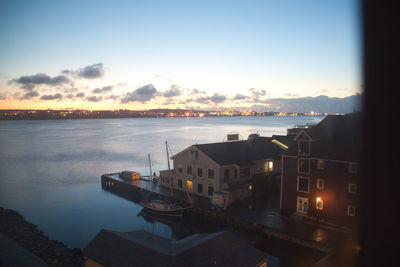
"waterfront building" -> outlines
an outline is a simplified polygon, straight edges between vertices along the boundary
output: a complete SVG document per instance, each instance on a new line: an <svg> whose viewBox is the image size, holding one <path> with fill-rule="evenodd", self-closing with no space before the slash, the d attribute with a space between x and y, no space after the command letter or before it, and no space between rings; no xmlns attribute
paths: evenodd
<svg viewBox="0 0 400 267"><path fill-rule="evenodd" d="M295 212L300 215L310 215L320 219L328 219L344 224L355 224L359 209L357 198L360 192L360 161L362 140L361 113L354 113L349 115L328 116L314 127L308 127L298 128L289 132L296 134L288 148L283 154L282 159L281 198L280 202L281 210L290 213Z"/></svg>
<svg viewBox="0 0 400 267"><path fill-rule="evenodd" d="M172 156L173 162L173 170L160 171L160 181L161 185L165 186L210 198L217 192L223 193L229 195L229 203L244 199L248 197L253 189L252 180L257 175L269 175L280 179L280 167L281 152L288 148L285 144L291 139L286 136L282 136L262 137L257 134L251 134L247 140L238 140L216 143L193 145Z"/></svg>
<svg viewBox="0 0 400 267"><path fill-rule="evenodd" d="M177 241L172 241L152 234L144 231L121 232L105 230L101 230L95 237L86 247L83 252L87 259L85 263L85 267L114 266L224 266L262 267L271 266L267 263L273 259L277 263L277 259L253 247L241 238L237 237L233 232L226 231L209 234L195 234Z"/></svg>

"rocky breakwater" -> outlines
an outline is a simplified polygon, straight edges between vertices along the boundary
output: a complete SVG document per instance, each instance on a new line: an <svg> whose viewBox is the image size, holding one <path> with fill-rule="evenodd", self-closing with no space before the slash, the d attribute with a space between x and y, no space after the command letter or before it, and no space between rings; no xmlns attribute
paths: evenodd
<svg viewBox="0 0 400 267"><path fill-rule="evenodd" d="M70 248L61 242L55 240L51 240L40 231L37 226L25 220L20 214L15 211L0 207L0 232L16 242L19 245L37 256L51 266L84 266L84 257L81 250L77 248Z"/></svg>

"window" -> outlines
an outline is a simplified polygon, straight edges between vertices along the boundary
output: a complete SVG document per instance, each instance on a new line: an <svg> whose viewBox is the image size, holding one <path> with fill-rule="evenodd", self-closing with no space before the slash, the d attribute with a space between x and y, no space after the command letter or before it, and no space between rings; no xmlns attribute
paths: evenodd
<svg viewBox="0 0 400 267"><path fill-rule="evenodd" d="M208 186L208 194L209 196L213 196L213 192L214 190L213 186Z"/></svg>
<svg viewBox="0 0 400 267"><path fill-rule="evenodd" d="M324 189L324 179L317 179L317 188L320 189Z"/></svg>
<svg viewBox="0 0 400 267"><path fill-rule="evenodd" d="M197 175L200 177L202 177L202 168L197 168Z"/></svg>
<svg viewBox="0 0 400 267"><path fill-rule="evenodd" d="M316 209L319 210L323 210L323 200L319 197L317 197L316 202Z"/></svg>
<svg viewBox="0 0 400 267"><path fill-rule="evenodd" d="M180 179L178 179L178 188L182 188L183 186L182 180Z"/></svg>
<svg viewBox="0 0 400 267"><path fill-rule="evenodd" d="M181 173L183 172L183 168L181 164L179 164L178 167L178 172Z"/></svg>
<svg viewBox="0 0 400 267"><path fill-rule="evenodd" d="M189 191L193 191L193 185L192 181L188 180L187 181L187 188Z"/></svg>
<svg viewBox="0 0 400 267"><path fill-rule="evenodd" d="M297 186L297 191L300 192L308 193L309 191L309 178L305 177L298 177Z"/></svg>
<svg viewBox="0 0 400 267"><path fill-rule="evenodd" d="M272 172L273 170L273 161L267 161L265 165L265 171L268 172Z"/></svg>
<svg viewBox="0 0 400 267"><path fill-rule="evenodd" d="M208 178L213 179L214 177L214 169L208 169Z"/></svg>
<svg viewBox="0 0 400 267"><path fill-rule="evenodd" d="M203 193L203 184L197 184L197 192L199 193Z"/></svg>
<svg viewBox="0 0 400 267"><path fill-rule="evenodd" d="M309 173L309 159L299 159L298 162L298 172L305 173Z"/></svg>
<svg viewBox="0 0 400 267"><path fill-rule="evenodd" d="M349 184L348 191L350 193L354 193L352 194L356 193L356 184L350 183Z"/></svg>
<svg viewBox="0 0 400 267"><path fill-rule="evenodd" d="M198 160L198 151L194 151L195 160Z"/></svg>
<svg viewBox="0 0 400 267"><path fill-rule="evenodd" d="M229 179L230 174L229 169L225 169L224 172L224 179Z"/></svg>
<svg viewBox="0 0 400 267"><path fill-rule="evenodd" d="M324 169L324 160L320 159L317 161L317 169Z"/></svg>
<svg viewBox="0 0 400 267"><path fill-rule="evenodd" d="M347 206L347 215L350 216L355 216L355 207L353 206Z"/></svg>
<svg viewBox="0 0 400 267"><path fill-rule="evenodd" d="M357 164L355 163L350 163L349 166L349 172L352 173L357 173Z"/></svg>
<svg viewBox="0 0 400 267"><path fill-rule="evenodd" d="M189 165L187 167L187 174L192 174L192 167L193 166Z"/></svg>
<svg viewBox="0 0 400 267"><path fill-rule="evenodd" d="M298 154L301 155L310 155L310 141L299 141L298 146Z"/></svg>

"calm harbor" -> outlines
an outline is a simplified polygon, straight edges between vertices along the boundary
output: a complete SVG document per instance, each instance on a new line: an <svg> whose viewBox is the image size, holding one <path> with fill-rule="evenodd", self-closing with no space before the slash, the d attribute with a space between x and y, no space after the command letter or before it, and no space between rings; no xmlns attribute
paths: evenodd
<svg viewBox="0 0 400 267"><path fill-rule="evenodd" d="M232 131L239 133L244 140L252 133L258 133L263 136L271 136L275 134L285 134L287 128L308 123L317 123L325 117L318 117L245 117L134 119L51 121L0 121L0 160L1 172L0 201L1 206L17 210L28 220L38 225L50 238L59 240L72 247L83 248L102 228L123 231L144 230L166 238L178 239L192 233L212 230L189 224L180 232L167 223L150 221L140 214L142 210L141 206L102 189L100 179L101 174L131 169L148 175L147 154L151 154L153 171L157 173L167 167L164 143L167 139L174 154L191 145L223 141L226 134Z"/></svg>

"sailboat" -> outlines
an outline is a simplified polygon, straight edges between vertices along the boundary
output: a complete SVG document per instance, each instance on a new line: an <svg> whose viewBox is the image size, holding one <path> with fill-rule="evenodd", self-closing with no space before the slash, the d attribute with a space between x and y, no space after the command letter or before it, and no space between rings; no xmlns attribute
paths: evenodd
<svg viewBox="0 0 400 267"><path fill-rule="evenodd" d="M179 204L173 201L168 201L159 199L155 199L149 200L148 199L141 202L140 203L144 208L150 212L160 215L175 216L182 216L184 211L189 210L192 206L192 204L189 205ZM166 142L168 165L169 171L170 169L169 158L167 142ZM173 193L172 185L171 186L171 197ZM149 159L150 161L150 156Z"/></svg>

